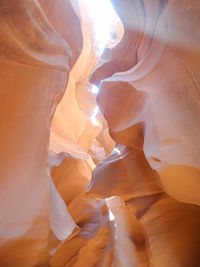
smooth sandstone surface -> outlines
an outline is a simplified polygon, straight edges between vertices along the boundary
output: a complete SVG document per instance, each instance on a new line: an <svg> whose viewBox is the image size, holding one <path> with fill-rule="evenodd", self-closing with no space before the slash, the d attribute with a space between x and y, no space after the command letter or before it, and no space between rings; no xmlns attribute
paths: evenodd
<svg viewBox="0 0 200 267"><path fill-rule="evenodd" d="M0 267L33 267L37 266L68 267L149 267L196 267L200 266L200 98L199 90L200 54L200 32L199 28L200 12L200 0L112 0L113 7L122 21L115 26L116 40L108 44L101 56L97 48L92 21L87 15L86 7L83 1L23 0L2 0L0 4L0 189ZM91 92L92 84L96 84L100 90L97 96ZM99 110L94 121L91 117L98 103Z"/></svg>
<svg viewBox="0 0 200 267"><path fill-rule="evenodd" d="M65 35L66 40L62 38L58 32L57 24L54 28L48 19L49 12L42 8L38 1L0 1L0 14L1 56L0 60L1 72L1 94L0 98L1 106L0 119L1 123L0 138L0 156L1 160L0 169L1 176L0 199L0 266L47 266L50 255L47 248L50 228L54 233L57 239L62 240L71 234L75 228L75 224L66 209L64 202L50 181L50 172L48 166L48 149L51 120L56 107L64 92L70 70L73 64L71 60L73 52L75 57L79 56L78 50L81 50L82 42L80 23L69 3L64 8L68 15L68 20L76 27L76 31ZM77 35L78 42L72 46L65 41L73 36ZM62 18L56 14L58 21Z"/></svg>

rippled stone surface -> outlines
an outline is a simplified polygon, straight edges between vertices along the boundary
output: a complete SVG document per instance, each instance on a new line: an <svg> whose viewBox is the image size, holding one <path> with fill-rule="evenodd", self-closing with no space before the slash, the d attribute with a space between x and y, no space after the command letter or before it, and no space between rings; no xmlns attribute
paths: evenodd
<svg viewBox="0 0 200 267"><path fill-rule="evenodd" d="M112 0L113 5L123 24L123 32L120 25L116 25L116 45L108 45L100 58L93 37L94 29L90 19L86 16L84 5L79 1L50 0L30 1L3 0L0 4L1 21L0 26L0 66L1 70L0 109L0 160L0 266L11 267L47 266L90 267L101 266L108 267L159 266L170 267L191 266L198 267L200 263L200 133L200 104L199 87L200 53L199 46L200 32L199 28L200 10L199 0L152 0L148 1L136 0ZM96 84L100 88L97 98L91 91L92 84ZM98 102L100 108L94 121L91 117Z"/></svg>

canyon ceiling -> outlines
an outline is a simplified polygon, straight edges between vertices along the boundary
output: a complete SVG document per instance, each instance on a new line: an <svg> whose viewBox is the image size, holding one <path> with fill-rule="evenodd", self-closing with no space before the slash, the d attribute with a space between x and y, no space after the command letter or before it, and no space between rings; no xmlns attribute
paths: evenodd
<svg viewBox="0 0 200 267"><path fill-rule="evenodd" d="M89 14L84 0L0 0L0 225L0 267L135 267L200 267L200 261L200 27L200 0L111 0L112 4L116 12L106 47L102 49L95 36L95 29L92 18ZM106 6L103 11L99 10L102 21L106 20Z"/></svg>

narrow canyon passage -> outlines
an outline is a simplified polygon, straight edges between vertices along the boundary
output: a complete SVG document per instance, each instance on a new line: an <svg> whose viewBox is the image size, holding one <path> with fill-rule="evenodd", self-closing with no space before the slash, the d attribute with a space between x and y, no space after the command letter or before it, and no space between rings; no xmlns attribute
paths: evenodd
<svg viewBox="0 0 200 267"><path fill-rule="evenodd" d="M200 267L200 79L200 0L28 0L1 0L0 8L0 179L0 267L138 267Z"/></svg>

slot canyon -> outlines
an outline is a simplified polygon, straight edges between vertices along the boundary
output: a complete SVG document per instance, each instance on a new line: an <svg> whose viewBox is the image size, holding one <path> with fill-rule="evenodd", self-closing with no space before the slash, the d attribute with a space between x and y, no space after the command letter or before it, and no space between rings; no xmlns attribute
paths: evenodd
<svg viewBox="0 0 200 267"><path fill-rule="evenodd" d="M187 267L200 267L200 26L200 0L0 0L0 222L0 267Z"/></svg>

